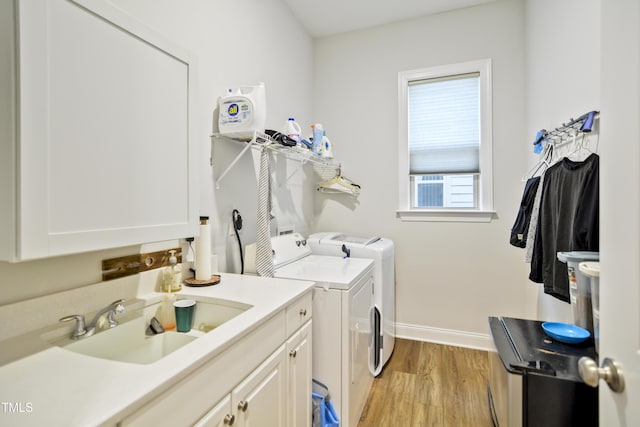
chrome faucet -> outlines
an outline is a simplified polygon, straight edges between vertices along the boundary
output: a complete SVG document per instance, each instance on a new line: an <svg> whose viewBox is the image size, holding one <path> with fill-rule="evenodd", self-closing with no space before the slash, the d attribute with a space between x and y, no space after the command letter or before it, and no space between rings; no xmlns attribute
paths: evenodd
<svg viewBox="0 0 640 427"><path fill-rule="evenodd" d="M88 326L85 325L85 319L83 315L71 315L63 317L58 321L64 322L76 320L75 327L71 335L71 339L77 339L89 337L95 333L97 328L97 325L101 318L106 315L106 319L108 324L108 328L112 328L118 325L115 315L124 312L125 309L123 304L126 300L120 299L113 302L98 312Z"/></svg>

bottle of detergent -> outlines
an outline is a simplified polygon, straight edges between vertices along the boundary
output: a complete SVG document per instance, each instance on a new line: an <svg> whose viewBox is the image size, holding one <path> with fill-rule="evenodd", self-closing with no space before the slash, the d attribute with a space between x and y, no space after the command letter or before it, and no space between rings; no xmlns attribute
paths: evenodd
<svg viewBox="0 0 640 427"><path fill-rule="evenodd" d="M318 123L311 126L313 131L313 139L312 144L311 151L316 154L321 155L322 151L322 140L324 136L324 130L322 124Z"/></svg>
<svg viewBox="0 0 640 427"><path fill-rule="evenodd" d="M329 139L326 135L326 130L322 139L322 148L321 155L323 158L327 158L330 159L334 157L333 152L331 141Z"/></svg>
<svg viewBox="0 0 640 427"><path fill-rule="evenodd" d="M218 99L219 114L218 121L219 133L232 138L243 139L251 139L256 131L264 133L266 122L266 111L265 88L264 83L259 83L254 86L242 86L235 90L229 89L227 94Z"/></svg>
<svg viewBox="0 0 640 427"><path fill-rule="evenodd" d="M299 146L301 143L301 129L297 122L296 124L294 117L290 117L284 125L282 133L286 135L295 141Z"/></svg>

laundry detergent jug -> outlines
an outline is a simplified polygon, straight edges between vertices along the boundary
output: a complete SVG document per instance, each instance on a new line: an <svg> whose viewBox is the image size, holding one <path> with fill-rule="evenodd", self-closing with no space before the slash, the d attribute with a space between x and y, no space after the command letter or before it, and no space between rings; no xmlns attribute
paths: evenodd
<svg viewBox="0 0 640 427"><path fill-rule="evenodd" d="M282 133L286 135L290 138L294 140L299 146L301 143L301 129L299 125L293 117L289 117L286 123L284 124Z"/></svg>
<svg viewBox="0 0 640 427"><path fill-rule="evenodd" d="M219 133L232 138L243 139L251 139L256 131L264 133L266 124L266 111L265 88L264 83L259 83L254 86L242 86L235 90L229 89L227 95L220 97L218 101L219 113L218 123Z"/></svg>

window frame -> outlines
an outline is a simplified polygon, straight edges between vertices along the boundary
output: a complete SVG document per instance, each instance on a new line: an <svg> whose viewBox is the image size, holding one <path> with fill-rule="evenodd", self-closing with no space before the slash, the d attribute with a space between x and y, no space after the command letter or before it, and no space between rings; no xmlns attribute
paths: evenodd
<svg viewBox="0 0 640 427"><path fill-rule="evenodd" d="M398 72L398 143L399 147L398 204L397 216L404 221L445 221L488 222L494 217L493 202L492 141L492 94L491 59L485 59L474 61ZM411 197L411 181L409 171L408 116L408 91L409 83L413 81L468 74L470 73L480 73L480 148L479 152L480 172L478 180L477 198L478 204L477 208L412 208Z"/></svg>

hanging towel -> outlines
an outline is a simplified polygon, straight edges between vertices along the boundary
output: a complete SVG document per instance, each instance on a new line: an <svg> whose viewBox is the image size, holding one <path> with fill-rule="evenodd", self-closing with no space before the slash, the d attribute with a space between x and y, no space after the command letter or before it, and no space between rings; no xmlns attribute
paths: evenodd
<svg viewBox="0 0 640 427"><path fill-rule="evenodd" d="M535 198L538 186L540 181L540 177L532 177L527 180L518 213L510 234L510 244L517 247L525 248L527 239L528 231Z"/></svg>
<svg viewBox="0 0 640 427"><path fill-rule="evenodd" d="M270 173L269 154L267 149L263 146L260 159L260 167L258 181L258 199L257 222L256 247L256 271L260 276L273 277L273 262L270 230L272 217L271 212L271 190Z"/></svg>
<svg viewBox="0 0 640 427"><path fill-rule="evenodd" d="M539 213L540 203L541 199L544 180L544 174L540 176L540 180L537 189L531 214L530 219L528 232L526 240L525 251L525 263L531 263L533 255L533 250L537 228Z"/></svg>

